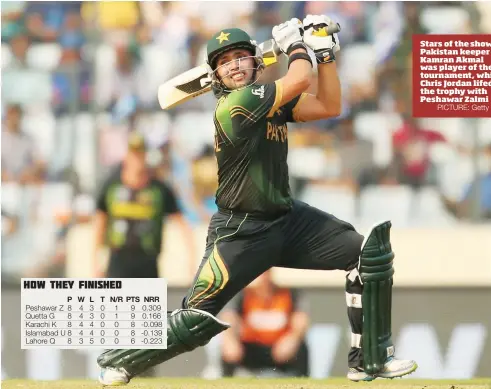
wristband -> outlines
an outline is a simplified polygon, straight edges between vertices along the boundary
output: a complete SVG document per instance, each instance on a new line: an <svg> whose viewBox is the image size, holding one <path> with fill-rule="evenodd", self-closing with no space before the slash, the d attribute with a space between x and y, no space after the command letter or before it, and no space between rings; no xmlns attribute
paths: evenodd
<svg viewBox="0 0 491 389"><path fill-rule="evenodd" d="M330 63L335 61L335 55L333 49L329 48L330 49L321 49L315 52L314 51L318 64L323 64Z"/></svg>
<svg viewBox="0 0 491 389"><path fill-rule="evenodd" d="M313 65L313 64L309 54L305 53L295 53L289 57L288 68L289 68L292 62L299 59L307 60L311 65L312 67Z"/></svg>
<svg viewBox="0 0 491 389"><path fill-rule="evenodd" d="M303 48L305 51L309 51L307 50L307 46L301 41L297 42L295 42L290 45L287 50L286 54L289 56L291 53L293 51L297 49Z"/></svg>

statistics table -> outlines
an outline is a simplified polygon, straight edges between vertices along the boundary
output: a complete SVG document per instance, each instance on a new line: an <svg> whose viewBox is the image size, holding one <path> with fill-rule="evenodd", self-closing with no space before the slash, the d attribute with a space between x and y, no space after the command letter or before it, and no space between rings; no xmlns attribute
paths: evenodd
<svg viewBox="0 0 491 389"><path fill-rule="evenodd" d="M46 278L42 279L22 279L21 304L21 349L31 349L45 347L64 349L102 348L107 349L126 349L139 348L162 349L167 347L167 284L165 279L71 279Z"/></svg>

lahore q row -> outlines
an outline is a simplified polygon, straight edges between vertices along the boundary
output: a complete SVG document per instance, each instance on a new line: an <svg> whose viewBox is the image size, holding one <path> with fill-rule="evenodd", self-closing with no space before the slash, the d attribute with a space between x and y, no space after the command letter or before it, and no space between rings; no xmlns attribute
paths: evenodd
<svg viewBox="0 0 491 389"><path fill-rule="evenodd" d="M50 280L48 286L47 285L45 280L24 280L23 285L24 289L73 289L75 281L65 280ZM79 280L77 286L78 284L78 289L122 289L122 281L110 280Z"/></svg>

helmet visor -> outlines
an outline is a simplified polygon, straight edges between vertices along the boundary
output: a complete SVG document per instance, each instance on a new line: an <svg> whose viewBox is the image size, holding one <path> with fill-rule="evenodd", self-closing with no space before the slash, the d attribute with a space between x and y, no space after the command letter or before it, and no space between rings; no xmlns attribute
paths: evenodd
<svg viewBox="0 0 491 389"><path fill-rule="evenodd" d="M215 79L219 81L224 91L236 90L253 84L258 80L260 73L258 69L262 66L258 65L259 62L257 57L253 56L247 56L245 57L237 58L224 63L220 63L218 67L215 69L213 74Z"/></svg>

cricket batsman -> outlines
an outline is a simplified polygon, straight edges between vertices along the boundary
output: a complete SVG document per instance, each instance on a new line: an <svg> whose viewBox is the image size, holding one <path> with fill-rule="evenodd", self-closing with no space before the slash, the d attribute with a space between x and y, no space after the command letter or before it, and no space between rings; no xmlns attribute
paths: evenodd
<svg viewBox="0 0 491 389"><path fill-rule="evenodd" d="M228 328L228 324L217 319L217 314L235 295L265 271L273 267L325 270L344 270L346 274L346 295L347 311L352 333L347 376L351 381L370 381L378 377L389 378L404 376L416 370L416 361L395 359L391 328L391 315L394 255L390 240L390 220L375 225L364 238L352 225L291 197L287 162L288 142L287 122L305 122L338 116L341 109L341 92L336 66L336 53L341 49L337 34L327 35L327 29L332 21L325 15L309 15L302 22L295 18L273 28L272 35L280 49L288 56L288 71L284 77L271 84L258 83L265 67L260 49L247 33L237 28L224 29L215 34L207 43L207 60L214 93L218 100L214 116L215 128L215 151L219 169L216 201L218 208L209 225L205 253L192 287L182 301L182 306L168 315L167 350L109 350L100 355L97 360L101 370L99 381L106 386L124 385L149 368L208 343L210 339ZM318 68L318 86L316 95L305 93L311 84L313 65L306 47L313 49Z"/></svg>

